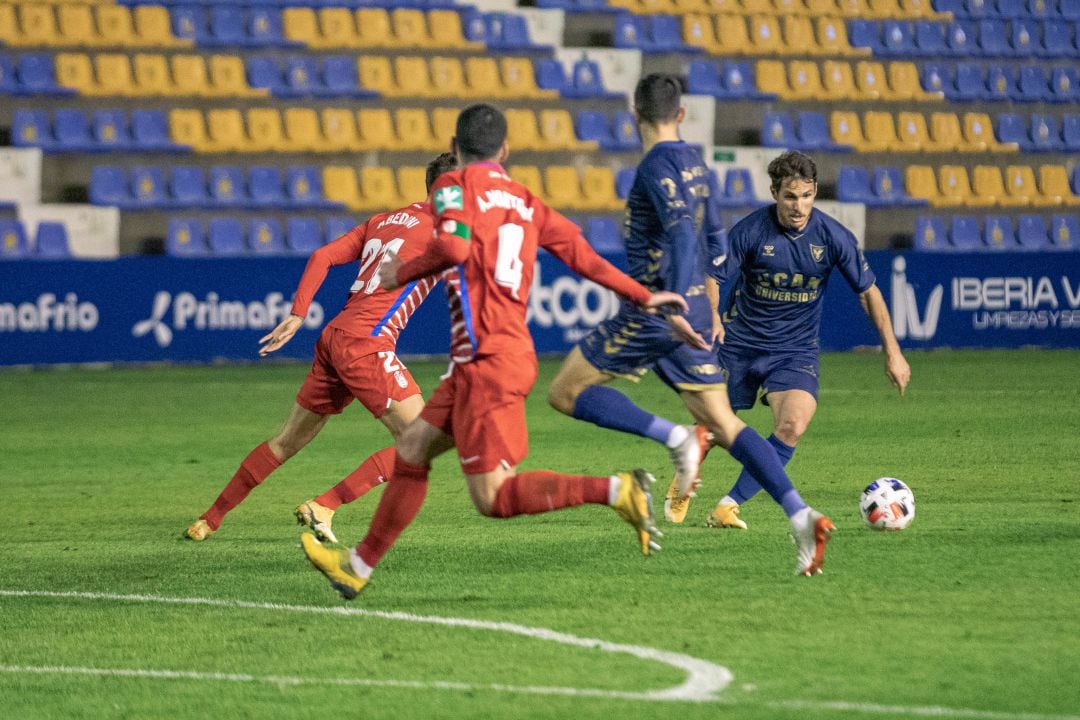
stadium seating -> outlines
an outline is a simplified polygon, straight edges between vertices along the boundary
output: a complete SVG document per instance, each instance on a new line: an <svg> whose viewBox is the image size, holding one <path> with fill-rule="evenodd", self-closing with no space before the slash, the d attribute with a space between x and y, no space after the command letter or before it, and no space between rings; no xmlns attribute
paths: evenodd
<svg viewBox="0 0 1080 720"><path fill-rule="evenodd" d="M11 219L0 219L0 260L8 260L21 259L27 256L29 252L25 230L21 222Z"/></svg>
<svg viewBox="0 0 1080 720"><path fill-rule="evenodd" d="M42 221L38 223L35 238L33 256L42 259L65 259L72 257L68 236L67 228L64 223L52 221Z"/></svg>
<svg viewBox="0 0 1080 720"><path fill-rule="evenodd" d="M981 235L983 246L988 249L995 250L1007 250L1016 249L1017 236L1012 218L1007 215L987 215L982 218L983 226Z"/></svg>
<svg viewBox="0 0 1080 720"><path fill-rule="evenodd" d="M1075 213L1068 214L1056 214L1051 217L1051 223L1049 237L1051 248L1061 250L1080 250L1080 217Z"/></svg>
<svg viewBox="0 0 1080 720"><path fill-rule="evenodd" d="M233 218L214 217L208 222L207 243L211 253L218 256L233 256L247 254L248 250L246 228L240 220Z"/></svg>

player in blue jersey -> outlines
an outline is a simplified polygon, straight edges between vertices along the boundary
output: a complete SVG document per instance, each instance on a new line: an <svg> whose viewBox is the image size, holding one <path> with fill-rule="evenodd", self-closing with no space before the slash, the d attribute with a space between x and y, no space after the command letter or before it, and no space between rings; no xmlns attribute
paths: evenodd
<svg viewBox="0 0 1080 720"><path fill-rule="evenodd" d="M721 327L714 319L717 298L706 296L706 265L723 253L721 228L711 198L715 190L711 172L704 164L699 151L679 139L678 127L684 117L679 79L655 73L640 80L633 101L646 154L639 165L628 199L624 234L630 274L650 290L671 290L684 296L690 309L683 316L655 317L624 303L617 314L587 335L568 355L550 388L549 401L559 412L605 427L652 439L669 447L676 470L675 495L679 500L688 497L698 483L698 464L711 441L727 449L786 511L798 546L797 573L808 575L819 573L833 523L828 518L807 506L794 488L772 446L737 417L729 404L724 373L711 346ZM661 380L678 393L703 433L647 412L606 383L617 377L637 378L648 369L654 370Z"/></svg>
<svg viewBox="0 0 1080 720"><path fill-rule="evenodd" d="M902 397L910 378L910 369L894 335L887 306L852 233L832 217L813 207L817 191L817 170L813 159L799 152L785 152L767 166L775 204L753 212L730 229L728 257L715 276L735 284L725 288L723 344L717 344L720 360L728 372L729 400L735 411L751 408L758 397L773 410L773 434L767 439L786 466L816 410L819 378L819 340L823 296L832 271L837 270L857 296L880 337L884 352L885 372ZM707 523L710 527L747 528L739 516L739 507L762 488L746 470L710 514ZM689 503L688 498L668 508L681 522Z"/></svg>

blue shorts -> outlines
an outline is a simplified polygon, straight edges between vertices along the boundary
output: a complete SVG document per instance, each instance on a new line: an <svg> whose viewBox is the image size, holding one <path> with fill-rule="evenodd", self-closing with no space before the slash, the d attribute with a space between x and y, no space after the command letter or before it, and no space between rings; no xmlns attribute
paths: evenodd
<svg viewBox="0 0 1080 720"><path fill-rule="evenodd" d="M670 328L664 319L632 311L620 311L617 315L605 321L583 338L578 346L588 362L601 371L635 380L652 368L664 383L677 390L701 390L723 387L727 379L715 353L694 348L672 338Z"/></svg>
<svg viewBox="0 0 1080 720"><path fill-rule="evenodd" d="M817 352L802 351L781 353L732 348L724 345L717 345L717 353L728 374L728 390L730 404L735 411L753 407L760 391L762 395L787 390L797 389L807 391L816 399L818 394L819 378L819 356Z"/></svg>

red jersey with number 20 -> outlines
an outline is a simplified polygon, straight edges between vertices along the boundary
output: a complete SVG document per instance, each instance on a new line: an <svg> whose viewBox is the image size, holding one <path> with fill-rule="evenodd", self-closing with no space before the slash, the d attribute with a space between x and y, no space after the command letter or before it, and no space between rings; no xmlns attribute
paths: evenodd
<svg viewBox="0 0 1080 720"><path fill-rule="evenodd" d="M519 183L512 180L497 162L474 162L460 170L442 174L433 187L436 240L428 254L411 263L405 262L396 276L401 282L452 266L445 274L452 322L451 357L455 362L466 362L474 357L504 352L533 352L533 343L525 320L538 247L543 247L580 274L640 304L649 300L650 292L595 253L575 224L548 207Z"/></svg>
<svg viewBox="0 0 1080 720"><path fill-rule="evenodd" d="M358 338L375 338L392 347L411 316L438 281L438 277L424 277L392 291L383 290L379 285L378 268L387 253L394 252L407 261L424 254L433 239L433 221L430 204L417 203L392 212L374 215L366 222L312 253L303 274L293 301L292 313L302 317L306 315L309 305L325 278L330 267L360 260L360 267L344 308L328 325Z"/></svg>

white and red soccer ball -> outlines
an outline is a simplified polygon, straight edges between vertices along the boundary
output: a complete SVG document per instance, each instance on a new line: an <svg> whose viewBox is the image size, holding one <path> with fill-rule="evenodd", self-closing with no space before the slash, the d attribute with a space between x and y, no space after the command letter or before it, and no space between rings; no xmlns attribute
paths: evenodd
<svg viewBox="0 0 1080 720"><path fill-rule="evenodd" d="M907 527L915 518L915 498L910 488L898 478L883 477L876 480L869 484L862 493L859 506L862 517L872 529L898 531Z"/></svg>

